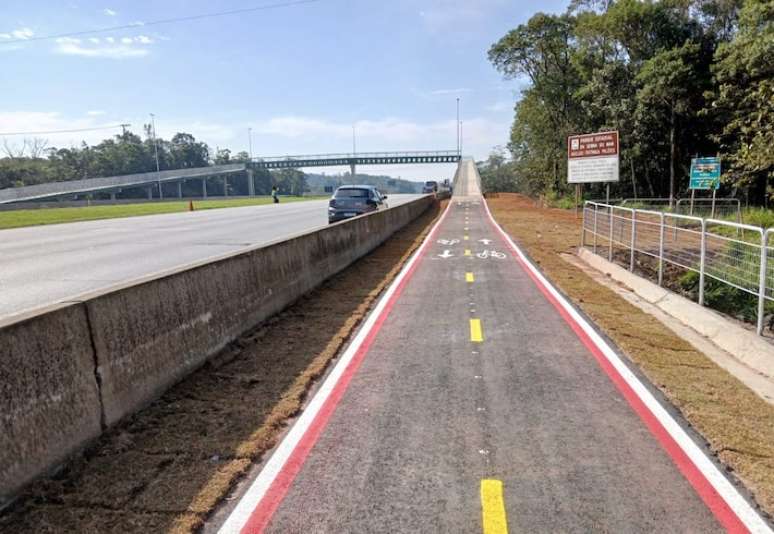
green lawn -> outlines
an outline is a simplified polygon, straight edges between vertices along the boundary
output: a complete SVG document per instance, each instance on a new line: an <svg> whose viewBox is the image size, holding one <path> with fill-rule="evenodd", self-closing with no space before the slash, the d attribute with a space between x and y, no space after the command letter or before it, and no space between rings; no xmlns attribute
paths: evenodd
<svg viewBox="0 0 774 534"><path fill-rule="evenodd" d="M21 227L81 221L181 212L188 211L190 205L186 199L182 201L154 202L131 204L57 208L48 208L4 211L0 211L0 229L16 228ZM268 204L271 203L271 198L266 196L252 198L193 200L195 210L213 209ZM309 197L281 197L281 203L315 200L329 197L307 196Z"/></svg>

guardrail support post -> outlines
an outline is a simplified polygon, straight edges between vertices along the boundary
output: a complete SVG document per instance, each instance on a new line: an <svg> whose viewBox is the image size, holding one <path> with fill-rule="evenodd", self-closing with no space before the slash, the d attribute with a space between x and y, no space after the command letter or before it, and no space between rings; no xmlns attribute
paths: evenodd
<svg viewBox="0 0 774 534"><path fill-rule="evenodd" d="M597 217L598 207L595 203L594 205L594 209L593 230L593 251L595 255L597 251Z"/></svg>
<svg viewBox="0 0 774 534"><path fill-rule="evenodd" d="M609 242L608 261L612 262L613 242L613 212L612 207L608 203L607 207L609 212Z"/></svg>
<svg viewBox="0 0 774 534"><path fill-rule="evenodd" d="M699 304L703 306L704 304L704 285L705 275L706 253L706 220L702 219L701 226L700 262L699 272L700 270L699 290Z"/></svg>
<svg viewBox="0 0 774 534"><path fill-rule="evenodd" d="M663 277L664 255L664 244L665 222L665 217L662 212L660 215L659 240L659 253L658 276L658 285L661 286L663 285Z"/></svg>
<svg viewBox="0 0 774 534"><path fill-rule="evenodd" d="M757 334L762 336L763 328L764 314L766 293L767 261L768 257L767 250L768 232L763 232L761 240L761 251L760 260L759 283L758 307L757 326Z"/></svg>
<svg viewBox="0 0 774 534"><path fill-rule="evenodd" d="M636 210L632 210L631 215L631 240L630 263L629 269L632 273L634 269L635 252L636 246Z"/></svg>
<svg viewBox="0 0 774 534"><path fill-rule="evenodd" d="M580 247L582 250L585 246L585 242L586 222L586 209L585 204L582 209L583 209L582 225L581 234L581 240ZM576 218L577 216L577 203L576 205Z"/></svg>

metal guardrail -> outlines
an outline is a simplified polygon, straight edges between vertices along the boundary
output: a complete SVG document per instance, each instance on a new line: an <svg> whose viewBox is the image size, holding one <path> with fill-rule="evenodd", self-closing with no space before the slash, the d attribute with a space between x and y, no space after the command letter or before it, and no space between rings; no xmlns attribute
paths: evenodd
<svg viewBox="0 0 774 534"><path fill-rule="evenodd" d="M605 253L609 261L614 261L615 249L628 252L628 269L633 272L637 253L652 257L658 262L657 273L658 284L663 286L664 268L668 263L699 274L698 302L703 306L705 299L705 281L708 277L757 297L757 334L763 334L765 300L774 301L774 248L769 246L769 238L774 230L728 221L663 211L644 210L588 201L584 205L580 247L589 248L596 254Z"/></svg>
<svg viewBox="0 0 774 534"><path fill-rule="evenodd" d="M382 152L367 152L345 153L318 154L302 155L293 155L262 157L253 158L255 162L267 162L293 160L326 159L342 159L365 158L413 157L422 156L460 156L456 150L435 151L404 151Z"/></svg>

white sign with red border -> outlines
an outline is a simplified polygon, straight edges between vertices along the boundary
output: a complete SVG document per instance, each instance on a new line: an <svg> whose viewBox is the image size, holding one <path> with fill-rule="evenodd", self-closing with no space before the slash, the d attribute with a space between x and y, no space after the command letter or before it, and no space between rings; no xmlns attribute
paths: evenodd
<svg viewBox="0 0 774 534"><path fill-rule="evenodd" d="M568 183L619 182L619 139L617 131L568 136Z"/></svg>

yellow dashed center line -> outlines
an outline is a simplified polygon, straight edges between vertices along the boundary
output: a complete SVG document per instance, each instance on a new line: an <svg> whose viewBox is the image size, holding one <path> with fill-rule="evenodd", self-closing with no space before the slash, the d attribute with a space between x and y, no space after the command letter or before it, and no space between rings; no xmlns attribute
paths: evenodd
<svg viewBox="0 0 774 534"><path fill-rule="evenodd" d="M472 254L470 249L465 249L464 254L464 256L471 256Z"/></svg>
<svg viewBox="0 0 774 534"><path fill-rule="evenodd" d="M482 327L480 319L470 319L470 336L472 342L483 342L483 334Z"/></svg>
<svg viewBox="0 0 774 534"><path fill-rule="evenodd" d="M484 534L508 534L507 521L503 496L503 485L500 480L490 479L482 479L481 485L482 526Z"/></svg>
<svg viewBox="0 0 774 534"><path fill-rule="evenodd" d="M474 278L474 274L470 272L467 272L466 275L466 282L471 283L473 283L475 279Z"/></svg>
<svg viewBox="0 0 774 534"><path fill-rule="evenodd" d="M468 235L464 235L464 240L469 240L469 236Z"/></svg>

